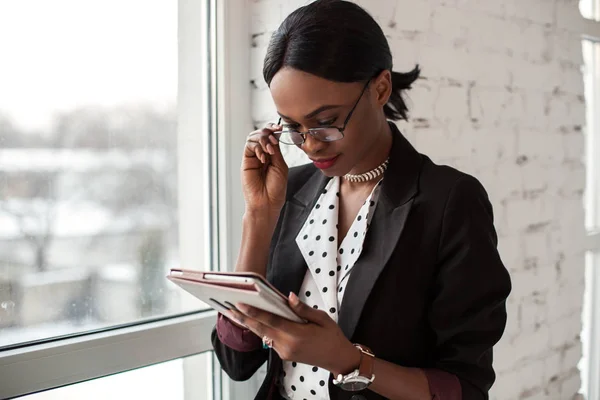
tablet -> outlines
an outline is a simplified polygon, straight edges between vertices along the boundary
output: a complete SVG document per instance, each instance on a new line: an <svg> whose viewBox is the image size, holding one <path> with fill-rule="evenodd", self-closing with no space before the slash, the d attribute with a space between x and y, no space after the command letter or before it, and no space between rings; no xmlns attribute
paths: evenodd
<svg viewBox="0 0 600 400"><path fill-rule="evenodd" d="M246 272L242 273L196 271L198 270L171 269L167 278L191 294L231 319L235 320L229 310L236 309L235 304L242 303L261 309L295 322L302 323L307 322L297 316L289 305L287 297L282 294L269 283L259 274Z"/></svg>

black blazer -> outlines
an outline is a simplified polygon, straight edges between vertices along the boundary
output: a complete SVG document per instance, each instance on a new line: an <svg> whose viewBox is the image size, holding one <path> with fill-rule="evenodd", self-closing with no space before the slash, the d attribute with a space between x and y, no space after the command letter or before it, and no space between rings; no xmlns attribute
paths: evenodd
<svg viewBox="0 0 600 400"><path fill-rule="evenodd" d="M511 289L510 277L497 252L497 237L493 224L492 208L486 192L477 179L447 166L439 166L415 150L394 125L390 123L393 133L393 141L388 168L385 173L381 193L363 249L350 277L339 314L339 325L349 340L369 346L378 358L407 367L438 368L456 375L460 381L464 399L487 399L489 390L495 379L492 363L492 348L502 336L507 318L505 303ZM290 169L287 190L287 197L271 242L267 278L283 293L298 292L308 267L295 242L295 238L329 179L311 164ZM267 359L268 365L267 376L255 399L280 398L273 384L283 364L275 351L259 349L248 353L238 352L224 345L213 330L212 344L223 369L233 380L247 380ZM330 376L329 387L331 399L349 399L357 393L345 392L333 385ZM379 394L366 390L353 399L384 399Z"/></svg>

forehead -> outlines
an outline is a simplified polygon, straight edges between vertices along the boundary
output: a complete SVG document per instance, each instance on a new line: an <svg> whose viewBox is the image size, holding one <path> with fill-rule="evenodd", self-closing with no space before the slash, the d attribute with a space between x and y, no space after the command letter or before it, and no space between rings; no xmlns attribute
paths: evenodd
<svg viewBox="0 0 600 400"><path fill-rule="evenodd" d="M298 120L307 114L324 105L347 105L352 103L358 95L360 90L360 83L344 83L331 81L308 73L290 68L283 68L275 74L271 82L270 88L272 97L278 112L282 114Z"/></svg>

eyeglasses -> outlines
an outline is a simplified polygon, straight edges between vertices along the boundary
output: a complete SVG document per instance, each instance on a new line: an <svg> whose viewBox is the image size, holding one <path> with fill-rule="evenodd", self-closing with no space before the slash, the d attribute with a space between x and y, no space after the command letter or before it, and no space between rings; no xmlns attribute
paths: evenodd
<svg viewBox="0 0 600 400"><path fill-rule="evenodd" d="M344 138L344 132L351 117L368 86L371 80L368 80L362 90L360 95L347 116L342 127L331 126L327 126L315 128L309 128L306 132L302 132L296 129L284 126L283 130L273 133L281 143L291 145L301 146L306 140L306 135L311 135L311 137L323 142L332 142ZM281 125L281 118L279 118L278 125Z"/></svg>

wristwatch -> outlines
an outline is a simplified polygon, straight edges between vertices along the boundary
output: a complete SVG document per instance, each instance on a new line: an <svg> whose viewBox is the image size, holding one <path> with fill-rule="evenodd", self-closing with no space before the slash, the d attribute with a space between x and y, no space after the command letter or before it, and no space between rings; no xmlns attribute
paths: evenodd
<svg viewBox="0 0 600 400"><path fill-rule="evenodd" d="M346 375L339 374L337 378L333 379L333 383L337 386L346 391L360 391L365 389L371 385L375 378L373 371L375 357L372 351L366 346L358 344L353 344L360 351L361 355L359 366L356 370Z"/></svg>

